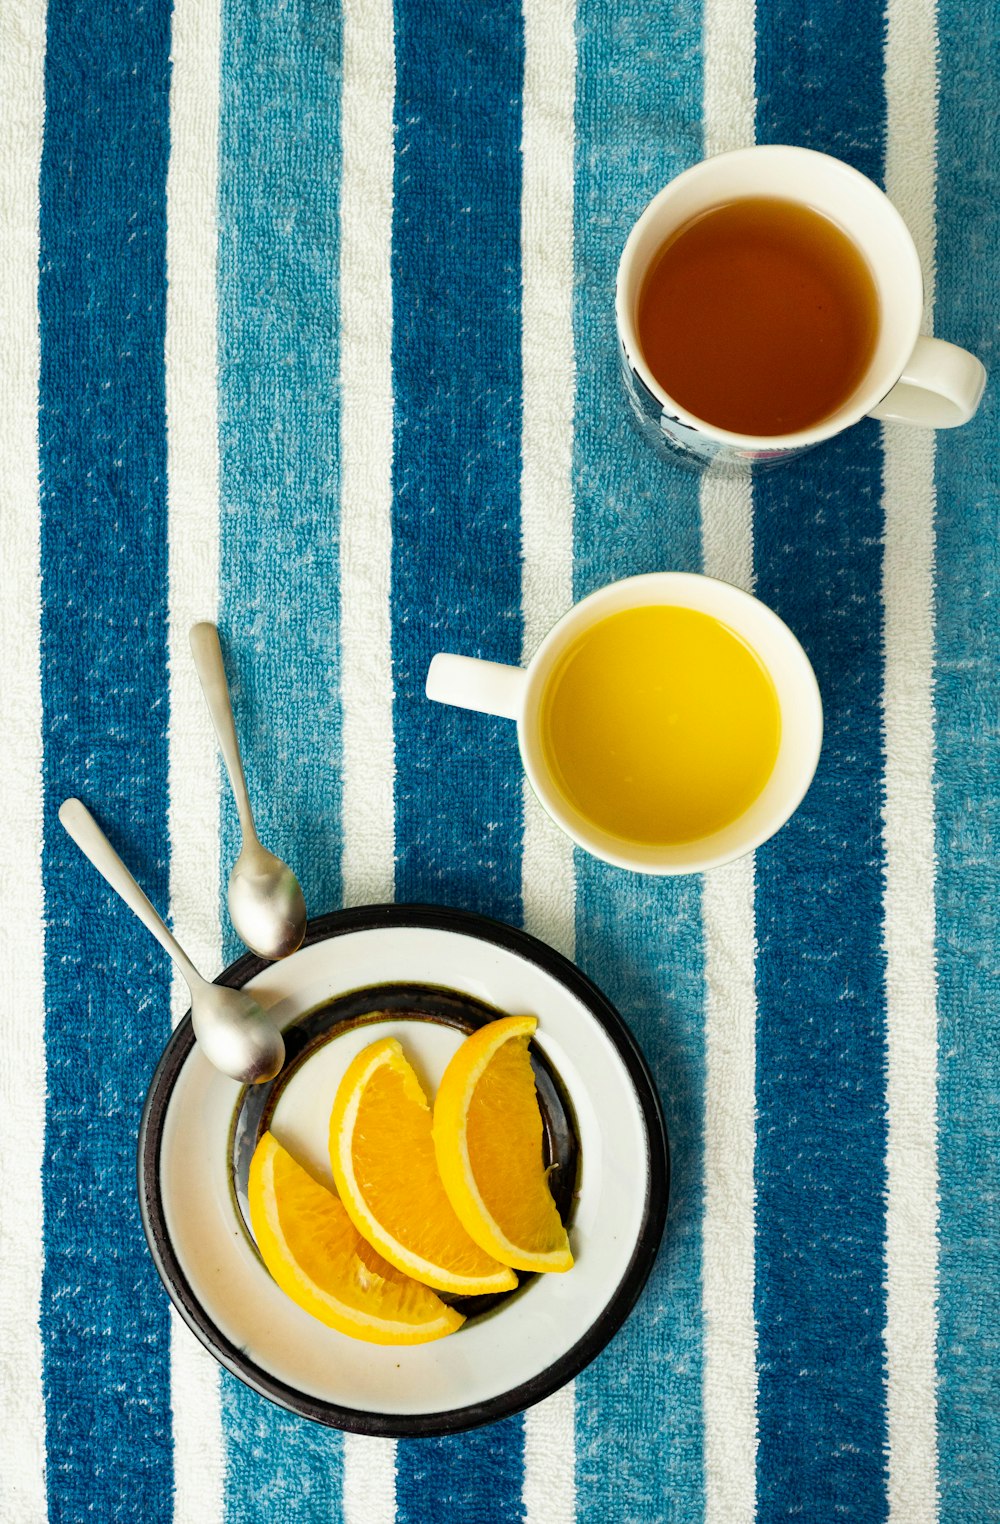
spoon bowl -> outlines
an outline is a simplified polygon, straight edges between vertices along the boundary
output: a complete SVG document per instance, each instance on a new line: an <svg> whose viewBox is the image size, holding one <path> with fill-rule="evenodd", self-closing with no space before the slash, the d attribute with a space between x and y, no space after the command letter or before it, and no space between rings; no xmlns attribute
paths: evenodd
<svg viewBox="0 0 1000 1524"><path fill-rule="evenodd" d="M301 945L306 929L306 908L300 886L290 867L260 844L248 794L218 631L213 622L201 621L190 629L191 649L234 796L244 843L229 878L228 904L233 925L245 944L260 956L272 961L289 955Z"/></svg>
<svg viewBox="0 0 1000 1524"><path fill-rule="evenodd" d="M306 909L303 894L297 878L287 864L256 841L249 841L240 852L229 877L228 902L231 919L245 942L259 955L272 961L288 956L300 947L305 933Z"/></svg>
<svg viewBox="0 0 1000 1524"><path fill-rule="evenodd" d="M246 1085L264 1083L275 1077L282 1067L285 1052L283 1038L256 1000L244 991L206 982L196 991L192 990L192 1023L196 1038L206 1057L215 1068Z"/></svg>

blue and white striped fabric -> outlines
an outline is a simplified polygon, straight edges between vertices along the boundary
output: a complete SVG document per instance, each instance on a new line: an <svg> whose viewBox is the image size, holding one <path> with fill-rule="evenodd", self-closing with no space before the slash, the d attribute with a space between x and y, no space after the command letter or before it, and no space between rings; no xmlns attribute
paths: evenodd
<svg viewBox="0 0 1000 1524"><path fill-rule="evenodd" d="M996 384L971 426L935 437L870 423L756 483L695 477L654 457L630 427L616 374L611 286L627 228L655 189L701 156L756 141L800 143L839 155L887 187L914 232L927 275L927 325L1000 366L999 8L950 0L673 0L501 0L482 6L411 0L3 0L0 4L0 771L6 839L0 874L4 1040L0 1068L0 1512L12 1524L125 1520L187 1524L570 1524L803 1520L965 1524L1000 1518L1000 1264L998 1260L998 497ZM163 958L58 829L54 809L71 792L90 802L201 964L217 970L237 952L221 899L236 832L184 646L193 618L216 617L225 635L261 834L297 867L313 911L395 897L467 906L523 924L576 957L626 1015L657 1074L673 1143L676 1182L664 1248L640 1306L611 1346L573 1385L522 1417L461 1437L395 1444L325 1431L275 1409L220 1372L170 1312L143 1243L134 1192L133 1144L146 1083L182 1001ZM524 794L511 727L426 704L421 691L429 654L444 647L516 662L576 597L622 574L699 567L756 589L802 637L822 684L829 730L815 786L790 826L750 860L690 881L642 880L573 853Z"/></svg>

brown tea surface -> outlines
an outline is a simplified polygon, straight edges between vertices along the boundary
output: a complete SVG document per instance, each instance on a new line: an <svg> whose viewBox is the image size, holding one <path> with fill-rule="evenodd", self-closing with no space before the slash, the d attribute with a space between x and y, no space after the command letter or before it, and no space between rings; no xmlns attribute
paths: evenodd
<svg viewBox="0 0 1000 1524"><path fill-rule="evenodd" d="M776 198L748 197L710 208L674 233L652 265L639 296L637 315L639 342L651 370L669 396L704 422L742 434L774 437L820 424L850 398L870 364L878 332L879 304L874 279L860 250L834 222L807 206Z"/></svg>

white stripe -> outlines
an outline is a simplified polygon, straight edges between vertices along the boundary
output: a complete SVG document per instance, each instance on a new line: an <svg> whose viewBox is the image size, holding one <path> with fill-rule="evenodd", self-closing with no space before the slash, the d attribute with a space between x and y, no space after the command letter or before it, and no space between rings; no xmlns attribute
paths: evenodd
<svg viewBox="0 0 1000 1524"><path fill-rule="evenodd" d="M226 1472L226 1453L222 1427L219 1367L214 1358L185 1324L175 1309L170 1307L171 1399L173 1411L174 1473L174 1524L215 1524L223 1519Z"/></svg>
<svg viewBox="0 0 1000 1524"><path fill-rule="evenodd" d="M757 1423L756 1331L754 1313L755 996L754 861L752 855L711 871L704 876L702 910L705 945L706 1009L705 1190L702 1260L704 1332L703 1402L705 1430L706 1524L748 1524L755 1516Z"/></svg>
<svg viewBox="0 0 1000 1524"><path fill-rule="evenodd" d="M527 661L550 628L573 603L573 499L572 468L575 385L573 326L574 252L574 122L576 73L575 0L526 0L523 9L525 43L522 182L522 370L523 404L521 485L523 657ZM575 880L573 844L549 820L525 783L522 882L524 927L572 958L575 945ZM525 1413L523 1505L525 1524L571 1524L575 1516L575 1397L572 1383Z"/></svg>
<svg viewBox="0 0 1000 1524"><path fill-rule="evenodd" d="M525 51L522 182L522 369L523 403L521 488L523 657L527 661L550 628L573 603L573 501L572 466L575 377L573 337L573 262L575 69L574 0L528 0L524 7ZM575 892L572 842L549 822L530 789L525 785L525 824L522 884L525 926L572 957Z"/></svg>
<svg viewBox="0 0 1000 1524"><path fill-rule="evenodd" d="M700 497L703 569L707 574L733 584L746 591L753 591L753 510L752 487L749 469L727 465L711 468L703 474Z"/></svg>
<svg viewBox="0 0 1000 1524"><path fill-rule="evenodd" d="M575 1384L569 1383L540 1404L527 1410L524 1416L524 1478L522 1498L524 1524L573 1524L576 1514L575 1451Z"/></svg>
<svg viewBox="0 0 1000 1524"><path fill-rule="evenodd" d="M167 285L165 357L167 440L169 575L169 769L170 917L179 938L197 965L211 978L221 965L219 829L219 780L216 742L192 664L187 633L195 620L217 618L219 569L216 307L217 179L220 32L219 0L174 0L171 37L170 150L167 178ZM218 1366L175 1313L171 1320L171 1399L173 1419L176 1524L215 1524L224 1517L225 1459ZM187 987L175 973L171 991L175 1023L189 1006Z"/></svg>
<svg viewBox="0 0 1000 1524"><path fill-rule="evenodd" d="M703 1393L707 1524L742 1524L755 1518L757 1425L756 1327L754 1318L755 1234L754 1205L756 998L755 963L754 858L748 857L704 876L702 910L705 951L706 1007L705 1194L703 1236L703 1311L705 1326ZM755 6L752 0L706 0L704 15L704 149L706 156L752 145L755 139ZM751 591L753 584L753 512L750 473L726 468L704 475L701 492L703 566L705 572Z"/></svg>
<svg viewBox="0 0 1000 1524"><path fill-rule="evenodd" d="M754 145L756 107L755 84L756 10L754 0L703 0L703 147L705 157Z"/></svg>
<svg viewBox="0 0 1000 1524"><path fill-rule="evenodd" d="M887 1071L886 1338L889 1515L894 1524L929 1524L938 1517L936 1374L937 1312L937 979L935 957L934 705L933 701L935 442L932 432L889 425L883 427L885 539L883 586L885 642L884 717L886 755L884 936L886 953ZM931 331L933 308L937 93L935 5L932 0L888 0L885 68L887 107L886 189L914 235L925 274L925 330Z"/></svg>
<svg viewBox="0 0 1000 1524"><path fill-rule="evenodd" d="M396 1441L345 1433L343 1437L343 1524L393 1524L396 1517Z"/></svg>
<svg viewBox="0 0 1000 1524"><path fill-rule="evenodd" d="M754 858L750 856L706 874L703 884L702 913L705 948L706 1006L705 1196L702 1265L705 1330L703 1390L707 1524L743 1524L755 1517L757 1424L756 1328L754 1314L755 1238L754 1199L755 1112L755 1040L756 1036ZM752 591L753 581L752 496L749 474L708 472L703 480L701 498L704 569L707 573Z"/></svg>
<svg viewBox="0 0 1000 1524"><path fill-rule="evenodd" d="M37 292L39 257L39 174L44 115L45 0L9 0L0 11L0 326L4 349L4 376L0 394L0 562L4 569L0 616L0 771L6 787L5 845L0 870L0 953L5 971L3 1016L4 1054L0 1070L0 1335L0 1499L6 1500L5 1516L29 1524L46 1520L45 1425L39 1316L43 1260L42 1170L45 1123L44 915L41 864L42 820L42 729L40 663L40 526L38 435L39 338Z"/></svg>
<svg viewBox="0 0 1000 1524"><path fill-rule="evenodd" d="M393 699L390 596L391 586L393 433L391 256L393 199L395 63L392 0L345 0L343 15L342 154L340 288L341 328L340 382L341 512L342 877L344 905L392 901L395 845ZM343 1440L343 1507L346 1524L391 1524L395 1517L395 1442L345 1433Z"/></svg>
<svg viewBox="0 0 1000 1524"><path fill-rule="evenodd" d="M345 904L389 901L394 894L394 749L390 595L393 438L391 249L393 192L393 111L395 82L392 0L346 0L343 10L342 154L340 289L341 323L341 627L343 895Z"/></svg>

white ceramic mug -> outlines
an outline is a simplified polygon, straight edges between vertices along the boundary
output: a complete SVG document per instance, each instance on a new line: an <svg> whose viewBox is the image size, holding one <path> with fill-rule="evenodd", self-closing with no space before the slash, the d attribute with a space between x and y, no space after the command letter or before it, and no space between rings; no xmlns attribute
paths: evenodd
<svg viewBox="0 0 1000 1524"><path fill-rule="evenodd" d="M426 694L435 701L516 720L522 764L534 791L549 815L577 844L611 864L647 874L672 875L702 871L744 855L772 836L789 819L808 789L818 761L822 737L822 709L818 686L809 659L788 627L760 601L728 583L691 573L653 573L626 579L600 589L573 607L550 631L526 669L445 653L434 656L427 675ZM622 610L659 605L692 609L717 618L751 647L772 678L779 705L781 732L776 762L766 785L744 813L718 831L698 839L669 846L637 844L603 830L574 808L559 788L545 760L539 729L544 692L565 651L590 626Z"/></svg>
<svg viewBox="0 0 1000 1524"><path fill-rule="evenodd" d="M739 150L705 160L675 178L650 202L629 234L618 269L615 316L628 398L644 432L662 448L679 449L705 460L779 461L828 439L866 416L936 429L959 426L975 415L987 377L981 362L968 351L938 339L920 335L923 306L922 272L913 240L898 211L875 184L842 161L805 148L770 145ZM688 411L659 384L645 360L636 329L637 306L647 271L669 236L699 214L721 204L748 197L772 197L799 202L827 216L849 236L866 260L877 287L880 310L878 337L868 370L843 405L812 427L774 438L745 435L713 426Z"/></svg>

